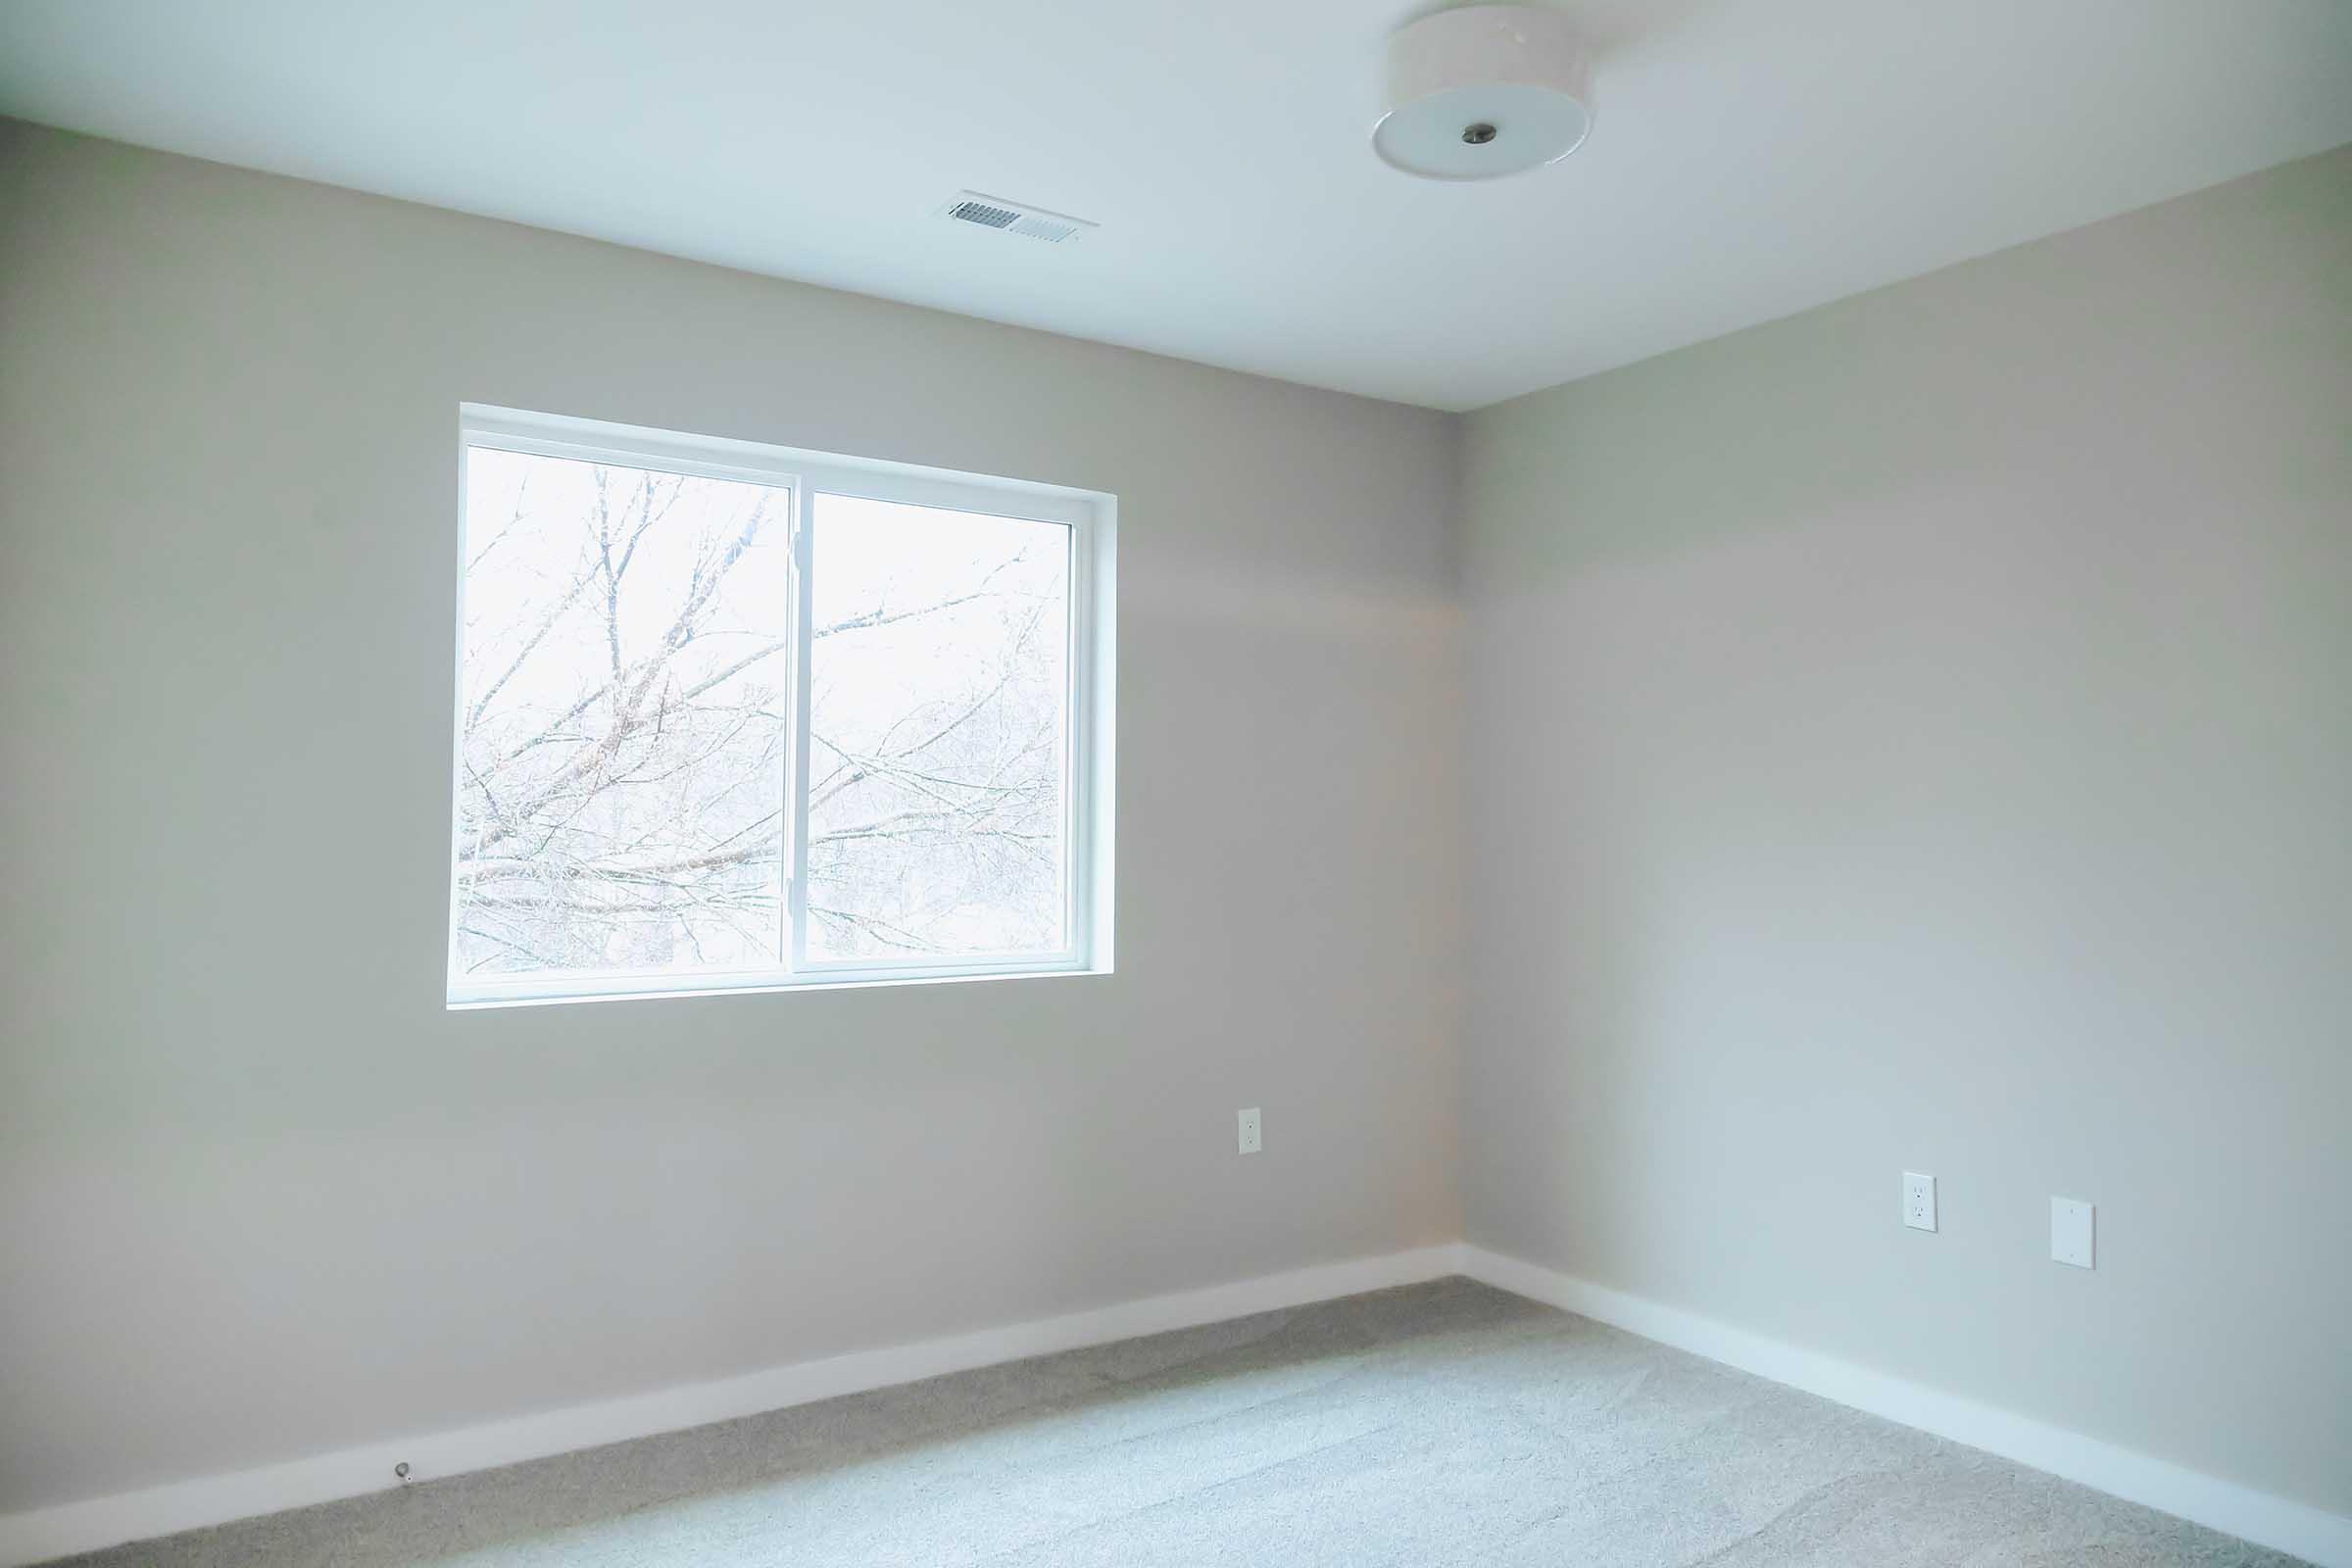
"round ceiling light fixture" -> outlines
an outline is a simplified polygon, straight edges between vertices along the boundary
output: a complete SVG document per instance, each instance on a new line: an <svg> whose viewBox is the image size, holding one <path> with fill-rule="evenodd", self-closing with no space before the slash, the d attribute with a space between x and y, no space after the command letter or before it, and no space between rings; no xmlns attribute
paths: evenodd
<svg viewBox="0 0 2352 1568"><path fill-rule="evenodd" d="M1372 149L1389 166L1418 177L1455 181L1480 180L1523 172L1563 159L1585 141L1592 121L1589 51L1569 17L1539 5L1475 4L1435 13L1400 28L1389 38L1386 109L1372 129Z"/></svg>

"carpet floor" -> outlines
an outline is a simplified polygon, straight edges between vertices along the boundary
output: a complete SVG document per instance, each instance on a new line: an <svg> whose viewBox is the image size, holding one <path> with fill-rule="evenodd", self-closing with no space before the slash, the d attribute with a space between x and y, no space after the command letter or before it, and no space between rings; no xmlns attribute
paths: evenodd
<svg viewBox="0 0 2352 1568"><path fill-rule="evenodd" d="M2290 1565L2293 1559L1480 1285L1452 1279L996 1367L210 1529L72 1559L79 1568L210 1568L266 1563L339 1568L430 1564L484 1568L719 1568L1113 1565L1117 1568L1493 1565L1752 1568L1788 1565L2120 1568L2124 1565Z"/></svg>

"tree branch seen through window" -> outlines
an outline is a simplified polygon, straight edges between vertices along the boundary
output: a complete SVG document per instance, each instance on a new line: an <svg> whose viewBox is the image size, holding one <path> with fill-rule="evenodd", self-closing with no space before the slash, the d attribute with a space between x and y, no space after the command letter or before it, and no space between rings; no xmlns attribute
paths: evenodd
<svg viewBox="0 0 2352 1568"><path fill-rule="evenodd" d="M801 638L793 535L802 500L788 482L771 484L476 446L468 452L453 975L723 970L1060 951L1069 944L1071 530L1066 525L817 492L808 500L810 623ZM795 653L808 659L805 819L792 767L799 708ZM796 937L789 887L796 833L806 835L805 925Z"/></svg>

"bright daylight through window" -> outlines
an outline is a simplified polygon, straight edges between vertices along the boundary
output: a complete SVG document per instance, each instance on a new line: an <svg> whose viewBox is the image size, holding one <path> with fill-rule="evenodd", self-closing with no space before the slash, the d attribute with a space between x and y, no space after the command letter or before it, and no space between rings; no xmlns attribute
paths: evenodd
<svg viewBox="0 0 2352 1568"><path fill-rule="evenodd" d="M456 824L449 996L452 1004L1107 968L1109 498L701 438L468 408L465 430Z"/></svg>

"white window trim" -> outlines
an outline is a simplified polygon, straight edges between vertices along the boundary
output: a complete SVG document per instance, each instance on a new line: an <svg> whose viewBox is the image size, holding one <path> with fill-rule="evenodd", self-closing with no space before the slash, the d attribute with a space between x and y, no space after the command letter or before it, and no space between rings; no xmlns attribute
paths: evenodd
<svg viewBox="0 0 2352 1568"><path fill-rule="evenodd" d="M467 403L460 408L455 641L447 1001L450 1009L738 993L755 993L1112 972L1116 499L1108 493ZM778 965L713 971L587 971L480 977L457 974L459 800L462 795L466 577L465 517L466 455L476 447L638 466L790 488L793 509L792 574L794 645L788 666L796 704L785 778L791 845L785 953ZM812 510L820 492L1065 524L1071 529L1070 736L1067 760L1067 947L1059 952L879 963L808 958L806 824L808 772Z"/></svg>

